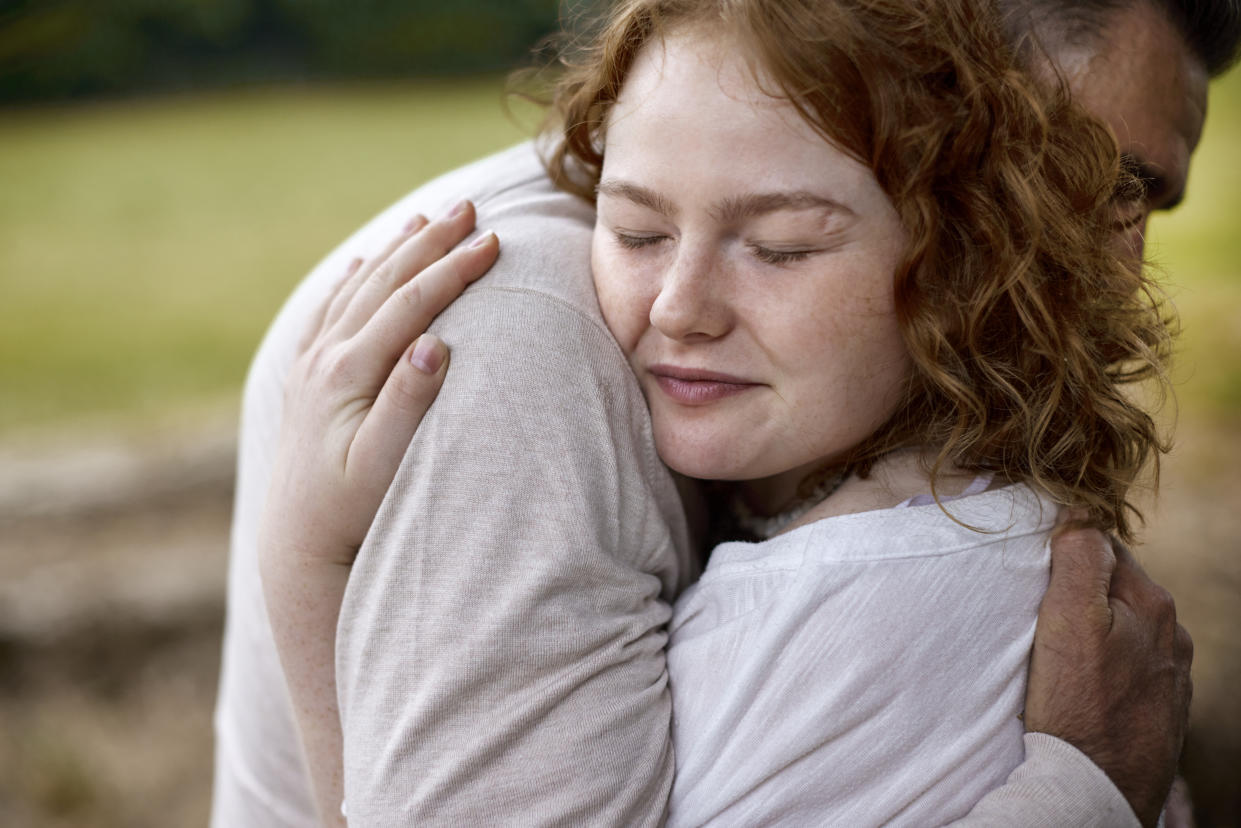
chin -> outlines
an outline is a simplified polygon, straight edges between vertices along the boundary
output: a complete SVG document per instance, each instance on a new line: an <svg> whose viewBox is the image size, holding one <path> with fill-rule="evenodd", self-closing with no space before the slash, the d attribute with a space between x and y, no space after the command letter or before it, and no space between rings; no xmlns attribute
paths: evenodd
<svg viewBox="0 0 1241 828"><path fill-rule="evenodd" d="M663 463L674 471L688 477L704 480L737 481L753 479L767 475L756 468L753 458L739 456L732 447L739 441L731 440L708 441L704 443L682 439L661 439L657 431L656 445L659 456Z"/></svg>

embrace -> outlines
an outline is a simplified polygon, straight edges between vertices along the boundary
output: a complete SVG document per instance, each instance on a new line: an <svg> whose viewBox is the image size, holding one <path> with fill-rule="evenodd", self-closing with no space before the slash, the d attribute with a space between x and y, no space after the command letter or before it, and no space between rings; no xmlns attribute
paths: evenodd
<svg viewBox="0 0 1241 828"><path fill-rule="evenodd" d="M1241 32L1238 6L1153 0L617 0L591 33L566 47L548 129L536 140L447 175L395 204L326 259L293 295L266 338L247 380L220 703L213 825L1019 825L1155 825L1168 795L1187 717L1191 645L1166 594L1144 576L1123 545L1135 537L1130 488L1165 445L1131 383L1162 380L1170 321L1140 263L1147 215L1179 201L1204 115L1208 77L1231 64ZM1132 90L1159 81L1158 105Z"/></svg>

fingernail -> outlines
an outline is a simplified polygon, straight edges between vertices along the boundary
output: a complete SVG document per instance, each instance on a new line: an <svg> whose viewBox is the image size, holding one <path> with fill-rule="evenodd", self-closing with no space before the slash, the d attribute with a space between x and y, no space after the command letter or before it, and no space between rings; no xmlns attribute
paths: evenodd
<svg viewBox="0 0 1241 828"><path fill-rule="evenodd" d="M407 234L410 233L419 228L427 223L426 217L421 214L417 214L408 221L403 228L403 232Z"/></svg>
<svg viewBox="0 0 1241 828"><path fill-rule="evenodd" d="M425 334L416 341L410 358L413 365L425 374L436 374L443 362L443 345L434 335Z"/></svg>
<svg viewBox="0 0 1241 828"><path fill-rule="evenodd" d="M494 231L488 230L482 234L469 244L469 248L479 248L489 243L489 242L496 237Z"/></svg>
<svg viewBox="0 0 1241 828"><path fill-rule="evenodd" d="M469 207L469 200L462 200L454 206L449 214L449 218L454 218L463 214Z"/></svg>

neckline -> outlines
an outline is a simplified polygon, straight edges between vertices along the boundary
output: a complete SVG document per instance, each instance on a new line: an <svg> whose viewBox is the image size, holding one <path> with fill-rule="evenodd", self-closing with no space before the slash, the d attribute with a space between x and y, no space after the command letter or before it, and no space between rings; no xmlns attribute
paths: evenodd
<svg viewBox="0 0 1241 828"><path fill-rule="evenodd" d="M755 565L778 565L777 560L793 555L799 559L811 551L812 546L839 561L856 561L919 557L951 553L1016 534L1020 535L1051 530L1060 507L1046 495L1020 482L951 501L948 514L937 504L899 508L888 507L829 516L810 522L764 541L727 541L717 545L712 552L709 568L717 569L720 564ZM989 531L975 532L967 529L971 524Z"/></svg>

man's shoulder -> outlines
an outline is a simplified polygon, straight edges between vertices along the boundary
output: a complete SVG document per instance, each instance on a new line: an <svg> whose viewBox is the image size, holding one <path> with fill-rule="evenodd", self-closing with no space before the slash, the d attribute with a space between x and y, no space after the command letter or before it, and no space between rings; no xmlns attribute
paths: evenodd
<svg viewBox="0 0 1241 828"><path fill-rule="evenodd" d="M444 173L412 190L376 215L347 239L323 263L347 248L350 256L363 256L381 249L395 236L413 215L420 213L432 219L447 212L461 199L470 199L479 209L479 229L494 229L485 223L494 213L533 201L551 216L561 215L581 226L593 224L593 209L583 201L560 190L553 185L540 160L534 142L527 141Z"/></svg>
<svg viewBox="0 0 1241 828"><path fill-rule="evenodd" d="M555 187L548 177L533 142L528 141L446 173L412 191L370 221L321 263L317 271L342 272L350 259L371 255L385 245L413 215L421 213L433 219L464 198L476 203L479 231L494 230L501 241L501 255L491 270L477 285L521 289L548 295L570 305L589 316L599 316L589 271L589 244L595 216L592 205Z"/></svg>
<svg viewBox="0 0 1241 828"><path fill-rule="evenodd" d="M434 219L464 197L476 202L479 230L495 230L501 242L501 257L476 288L488 285L528 290L569 305L586 316L600 318L589 273L589 248L594 209L584 201L555 188L545 172L533 142L528 141L448 172L420 186L376 215L319 261L286 302L265 339L264 350L279 349L287 362L305 321L355 258L366 259L379 253L418 212Z"/></svg>
<svg viewBox="0 0 1241 828"><path fill-rule="evenodd" d="M377 223L382 223L385 214L407 208L426 213L433 218L436 213L447 210L460 199L467 198L477 203L486 202L506 194L518 194L528 191L549 191L554 189L539 158L538 151L533 141L526 141L442 173L416 187L371 221L363 230Z"/></svg>
<svg viewBox="0 0 1241 828"><path fill-rule="evenodd" d="M476 285L477 289L496 287L521 290L551 297L602 325L590 270L590 247L595 217L593 205L554 186L531 144L527 143L483 160L445 178L449 191L456 181L473 179L483 183L476 200L479 231L494 230L500 239L501 253L494 267Z"/></svg>

